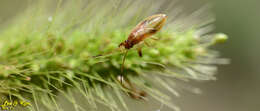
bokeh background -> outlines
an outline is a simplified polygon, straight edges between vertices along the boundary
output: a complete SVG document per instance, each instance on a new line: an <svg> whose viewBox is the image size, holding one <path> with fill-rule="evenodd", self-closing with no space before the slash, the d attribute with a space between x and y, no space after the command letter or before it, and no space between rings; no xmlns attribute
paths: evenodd
<svg viewBox="0 0 260 111"><path fill-rule="evenodd" d="M216 28L215 32L222 32L228 35L229 39L227 43L215 47L222 53L222 57L231 58L231 64L222 66L219 67L219 71L217 75L218 81L200 82L201 83L196 82L192 83L192 85L200 88L203 92L203 93L199 95L193 94L189 92L183 92L180 98L174 100L177 105L180 106L183 111L260 111L260 49L260 0L183 0L183 3L188 7L196 7L206 3L210 3L213 4L212 11L216 16L216 20L215 24ZM7 26L10 22L14 18L27 7L25 0L0 0L0 30ZM160 111L165 111L168 109L165 108ZM140 110L141 108L136 108Z"/></svg>

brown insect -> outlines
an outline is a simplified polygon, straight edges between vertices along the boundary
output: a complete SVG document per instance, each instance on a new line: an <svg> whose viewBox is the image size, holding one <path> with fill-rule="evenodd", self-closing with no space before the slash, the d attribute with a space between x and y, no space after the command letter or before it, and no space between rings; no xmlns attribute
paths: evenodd
<svg viewBox="0 0 260 111"><path fill-rule="evenodd" d="M144 39L153 35L157 32L162 28L166 21L167 17L165 14L156 14L158 15L153 15L149 17L148 17L138 24L131 32L128 37L128 39L121 43L120 43L119 47L123 46L127 49L130 49L135 45L143 41ZM141 58L142 54L141 50L138 50L139 55Z"/></svg>
<svg viewBox="0 0 260 111"><path fill-rule="evenodd" d="M140 99L144 97L145 96L145 92L141 91L142 92L137 92L137 91L133 86L129 80L124 80L122 74L123 74L124 66L125 61L128 50L132 48L135 45L143 41L147 38L150 37L160 31L161 29L164 25L166 21L167 17L165 14L157 14L148 17L142 21L132 30L127 39L123 42L119 44L119 47L123 47L127 50L126 51L124 55L122 64L121 69L121 77L119 77L121 83L126 89L126 82L128 85L130 90L134 92L129 94L131 95L130 96L136 99ZM137 50L140 57L142 57L142 53L141 48L138 48ZM125 81L123 84L123 80Z"/></svg>
<svg viewBox="0 0 260 111"><path fill-rule="evenodd" d="M119 48L114 50L114 51L104 54L101 54L93 57L98 57L110 54L119 49L123 46L126 50L125 55L124 53L121 69L121 75L117 77L123 87L131 91L129 94L132 98L137 99L143 99L146 95L147 94L143 91L138 91L134 86L128 79L123 77L124 65L128 50L134 47L134 45L138 44L142 42L147 38L150 37L160 31L161 29L164 25L166 21L167 17L165 14L155 14L157 15L153 15L146 18L142 21L132 30L127 39L123 42L119 44ZM140 57L142 57L142 53L141 48L140 46L137 50Z"/></svg>

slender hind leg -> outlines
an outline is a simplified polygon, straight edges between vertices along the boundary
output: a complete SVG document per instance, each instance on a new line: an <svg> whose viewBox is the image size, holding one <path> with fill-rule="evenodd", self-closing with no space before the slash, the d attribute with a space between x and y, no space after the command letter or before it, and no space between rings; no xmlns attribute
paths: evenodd
<svg viewBox="0 0 260 111"><path fill-rule="evenodd" d="M151 36L151 39L156 41L160 39L158 38L153 36L152 38Z"/></svg>
<svg viewBox="0 0 260 111"><path fill-rule="evenodd" d="M129 90L131 92L128 92L129 96L134 99L145 99L144 96L145 98L147 94L145 93L147 92L137 90L131 82L126 78L124 78L121 76L122 77L118 77L118 81L119 80L122 82L119 84L123 85L121 86Z"/></svg>
<svg viewBox="0 0 260 111"><path fill-rule="evenodd" d="M147 95L146 92L137 90L131 82L126 78L125 80L129 86L131 91L132 91L134 92L129 92L129 94L132 98L137 99L145 99L143 98Z"/></svg>
<svg viewBox="0 0 260 111"><path fill-rule="evenodd" d="M152 47L152 45L150 45L149 41L145 41L144 39L144 44L149 47ZM160 38L152 37L149 39L156 41L160 40L158 39Z"/></svg>
<svg viewBox="0 0 260 111"><path fill-rule="evenodd" d="M146 41L144 41L144 43L146 46L151 47L150 43L149 43Z"/></svg>

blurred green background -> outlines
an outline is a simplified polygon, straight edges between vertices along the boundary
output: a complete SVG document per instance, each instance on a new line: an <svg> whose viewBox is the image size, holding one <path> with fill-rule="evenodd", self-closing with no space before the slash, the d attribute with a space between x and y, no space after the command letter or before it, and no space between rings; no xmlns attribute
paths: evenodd
<svg viewBox="0 0 260 111"><path fill-rule="evenodd" d="M227 43L215 47L222 53L222 57L231 58L231 64L219 67L219 71L217 75L218 81L200 82L202 83L195 82L191 85L201 88L204 93L200 95L196 95L188 92L182 92L181 98L174 100L176 104L180 106L183 111L260 111L260 87L258 86L260 83L260 67L259 69L260 61L260 5L259 7L260 1L258 0L184 0L187 7L196 6L207 3L212 3L213 5L212 11L216 16L216 20L215 24L216 28L215 32L222 32L228 35L229 39ZM0 0L0 30L4 27L8 25L11 20L12 19L26 8L26 4L25 0ZM163 111L166 109L161 109Z"/></svg>
<svg viewBox="0 0 260 111"><path fill-rule="evenodd" d="M231 64L219 67L219 72L217 76L218 80L199 84L199 87L205 92L201 95L194 95L188 94L184 95L180 103L184 111L260 111L260 86L259 88L260 80L260 67L259 69L260 61L260 18L260 0L207 0L213 3L213 11L216 15L216 32L221 32L226 33L229 37L228 42L222 45L218 45L217 48L222 54L223 57L231 58ZM206 0L202 1L205 2Z"/></svg>

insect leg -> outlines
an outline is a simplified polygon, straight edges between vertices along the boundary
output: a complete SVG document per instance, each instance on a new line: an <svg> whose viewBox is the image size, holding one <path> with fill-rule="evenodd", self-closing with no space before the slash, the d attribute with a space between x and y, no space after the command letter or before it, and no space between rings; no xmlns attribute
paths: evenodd
<svg viewBox="0 0 260 111"><path fill-rule="evenodd" d="M129 79L126 78L125 80L129 86L130 88L133 92L130 92L129 94L132 98L137 99L144 99L145 95L146 97L146 92L142 91L138 91L134 86L129 80Z"/></svg>
<svg viewBox="0 0 260 111"><path fill-rule="evenodd" d="M138 49L137 47L138 54L141 58L142 56L142 50L140 46Z"/></svg>
<svg viewBox="0 0 260 111"><path fill-rule="evenodd" d="M160 39L158 38L153 36L152 38L151 36L151 39L156 41Z"/></svg>
<svg viewBox="0 0 260 111"><path fill-rule="evenodd" d="M123 79L124 66L125 61L128 51L128 49L127 49L123 57L121 68L121 76ZM122 83L122 78L120 81L121 85Z"/></svg>
<svg viewBox="0 0 260 111"><path fill-rule="evenodd" d="M142 91L138 91L135 87L129 80L128 78L123 78L122 76L118 76L118 80L122 82L119 84L123 85L121 86L129 90L131 92L128 92L129 96L134 99L146 99L144 97L147 95L146 92Z"/></svg>
<svg viewBox="0 0 260 111"><path fill-rule="evenodd" d="M149 47L151 47L151 45L146 41L144 41L144 44Z"/></svg>
<svg viewBox="0 0 260 111"><path fill-rule="evenodd" d="M115 53L116 52L120 51L120 47L118 48L117 48L109 52L101 54L94 56L91 57L96 58L97 58L111 55Z"/></svg>

